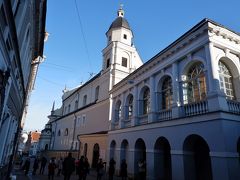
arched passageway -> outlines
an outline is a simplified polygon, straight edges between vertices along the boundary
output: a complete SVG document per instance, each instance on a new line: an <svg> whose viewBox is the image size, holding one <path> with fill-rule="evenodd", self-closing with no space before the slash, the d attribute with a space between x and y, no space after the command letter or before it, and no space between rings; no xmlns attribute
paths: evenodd
<svg viewBox="0 0 240 180"><path fill-rule="evenodd" d="M110 145L110 160L111 158L115 159L115 154L116 146L116 142L113 140Z"/></svg>
<svg viewBox="0 0 240 180"><path fill-rule="evenodd" d="M86 142L84 145L84 151L83 155L86 157L87 157L88 145Z"/></svg>
<svg viewBox="0 0 240 180"><path fill-rule="evenodd" d="M100 149L98 144L96 143L93 148L93 152L92 163L92 168L96 168L99 158L100 153Z"/></svg>
<svg viewBox="0 0 240 180"><path fill-rule="evenodd" d="M163 137L161 137L157 139L157 140L154 147L154 173L155 179L162 180L171 180L172 178L171 173L171 160L170 147L169 143L167 139Z"/></svg>
<svg viewBox="0 0 240 180"><path fill-rule="evenodd" d="M126 139L122 141L121 146L120 159L120 164L122 161L123 160L125 159L127 164L128 164L128 151L129 145L127 140Z"/></svg>
<svg viewBox="0 0 240 180"><path fill-rule="evenodd" d="M145 142L140 138L136 141L135 145L134 162L134 167L135 175L137 178L138 179L145 180L146 178L146 149ZM144 164L142 168L142 163L144 163ZM143 174L143 168L145 172Z"/></svg>
<svg viewBox="0 0 240 180"><path fill-rule="evenodd" d="M212 175L211 162L209 154L209 149L208 145L204 139L201 136L197 135L190 135L185 139L183 147L184 153L184 168L185 180L212 180Z"/></svg>

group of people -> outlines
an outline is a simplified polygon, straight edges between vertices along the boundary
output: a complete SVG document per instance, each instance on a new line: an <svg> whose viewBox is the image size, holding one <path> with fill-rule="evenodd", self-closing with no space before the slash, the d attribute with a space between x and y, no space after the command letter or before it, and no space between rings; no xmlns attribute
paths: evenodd
<svg viewBox="0 0 240 180"><path fill-rule="evenodd" d="M87 158L83 156L78 160L76 162L71 153L69 153L67 157L64 160L61 158L57 160L55 158L51 158L51 159L48 164L48 178L49 180L53 180L55 175L55 172L57 172L57 176L64 175L64 180L70 180L70 178L74 171L76 170L76 174L79 176L79 180L86 180L88 173L89 175L90 166ZM40 167L39 174L44 174L45 168L48 162L46 157L42 157L41 159L35 158L33 165L33 170L32 174L35 176L40 164ZM105 173L106 163L107 162L103 162L100 158L96 166L97 176L97 180L101 180ZM123 159L120 166L120 176L122 180L127 180L127 164L125 159ZM115 167L116 163L114 159L112 157L109 162L109 166L108 173L109 180L113 180L113 179L115 172ZM146 166L144 162L141 160L138 164L140 178L145 177L146 170ZM24 163L23 168L25 171L25 175L27 175L29 171L30 165L30 158L27 158Z"/></svg>

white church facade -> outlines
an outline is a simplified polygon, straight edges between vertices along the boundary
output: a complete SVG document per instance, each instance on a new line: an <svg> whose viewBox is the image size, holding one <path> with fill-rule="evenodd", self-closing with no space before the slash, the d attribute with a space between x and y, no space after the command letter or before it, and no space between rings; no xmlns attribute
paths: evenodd
<svg viewBox="0 0 240 180"><path fill-rule="evenodd" d="M103 64L101 72L82 86L64 93L62 106L57 116L51 116L49 123L52 128L49 153L63 155L70 150L79 155L86 155L93 167L99 157L108 162L113 157L116 162L116 173L119 174L121 161L126 158L129 177L138 177L138 163L140 159L146 162L146 179L174 179L179 180L184 179L188 180L197 179L239 179L240 161L240 40L239 34L219 24L208 19L204 19L175 41L144 64L132 43L132 32L124 16L124 11L120 9L117 17L107 32L107 45L103 52ZM53 110L51 115L55 115Z"/></svg>

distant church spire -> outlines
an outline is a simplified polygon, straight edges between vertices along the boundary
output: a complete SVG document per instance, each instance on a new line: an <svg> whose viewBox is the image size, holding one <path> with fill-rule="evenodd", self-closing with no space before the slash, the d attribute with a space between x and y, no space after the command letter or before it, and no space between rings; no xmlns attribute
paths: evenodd
<svg viewBox="0 0 240 180"><path fill-rule="evenodd" d="M118 13L118 17L124 17L124 15L123 4L120 4L120 7L117 13Z"/></svg>
<svg viewBox="0 0 240 180"><path fill-rule="evenodd" d="M53 114L53 113L55 109L55 100L53 103L51 114Z"/></svg>

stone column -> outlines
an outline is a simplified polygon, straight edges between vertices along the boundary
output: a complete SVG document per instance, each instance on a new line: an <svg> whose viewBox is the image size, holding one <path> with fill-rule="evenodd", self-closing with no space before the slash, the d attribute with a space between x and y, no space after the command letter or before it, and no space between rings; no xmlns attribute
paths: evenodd
<svg viewBox="0 0 240 180"><path fill-rule="evenodd" d="M213 180L220 180L218 179L231 180L240 179L239 168L239 161L237 153L218 152L210 152L211 164L212 168L212 172Z"/></svg>
<svg viewBox="0 0 240 180"><path fill-rule="evenodd" d="M148 116L148 122L150 123L156 121L156 103L155 88L155 78L156 77L152 76L150 78L150 112Z"/></svg>
<svg viewBox="0 0 240 180"><path fill-rule="evenodd" d="M184 166L183 155L183 151L173 150L171 150L171 159L172 165L171 163L172 167L172 180L184 180Z"/></svg>
<svg viewBox="0 0 240 180"><path fill-rule="evenodd" d="M134 95L133 100L133 115L132 124L131 122L132 126L136 126L138 122L138 106L139 108L138 99L138 88L135 84L134 88L133 92L134 90L134 94L133 97Z"/></svg>
<svg viewBox="0 0 240 180"><path fill-rule="evenodd" d="M146 150L146 170L147 174L146 177L147 175L147 180L153 180L155 179L154 174L154 151L152 150Z"/></svg>
<svg viewBox="0 0 240 180"><path fill-rule="evenodd" d="M183 90L179 88L179 81L178 76L179 78L178 71L178 66L177 62L176 62L172 64L172 86L173 96L172 113L172 118L177 118L181 115L179 114L180 106L179 108L180 102L180 91Z"/></svg>
<svg viewBox="0 0 240 180"><path fill-rule="evenodd" d="M135 167L134 155L135 153L134 149L129 149L128 154L128 159L126 159L127 166L128 168L127 167L128 173L128 178L134 178L132 177L136 176Z"/></svg>
<svg viewBox="0 0 240 180"><path fill-rule="evenodd" d="M214 54L214 50L213 43L210 42L209 44L205 45L205 49L207 65L207 72L205 75L206 78L208 83L207 84L207 91L208 105L209 111L215 111L219 110L228 111L228 107L225 95L221 90L220 92L218 67L218 62L217 62Z"/></svg>

